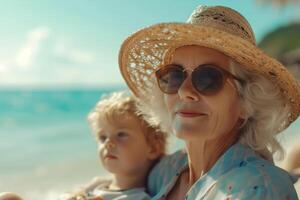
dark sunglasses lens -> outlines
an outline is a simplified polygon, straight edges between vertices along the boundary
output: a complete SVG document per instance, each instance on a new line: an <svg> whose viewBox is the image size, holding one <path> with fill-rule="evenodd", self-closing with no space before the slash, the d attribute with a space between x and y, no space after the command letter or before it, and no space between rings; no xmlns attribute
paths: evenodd
<svg viewBox="0 0 300 200"><path fill-rule="evenodd" d="M157 71L157 73L156 73L159 86L161 90L165 93L172 94L177 93L177 92L184 80L185 79L183 70L177 67L168 67Z"/></svg>
<svg viewBox="0 0 300 200"><path fill-rule="evenodd" d="M222 88L224 79L223 74L221 71L215 68L209 67L200 67L194 71L192 77L192 81L194 86L200 93L204 94L209 95L213 94L217 92Z"/></svg>

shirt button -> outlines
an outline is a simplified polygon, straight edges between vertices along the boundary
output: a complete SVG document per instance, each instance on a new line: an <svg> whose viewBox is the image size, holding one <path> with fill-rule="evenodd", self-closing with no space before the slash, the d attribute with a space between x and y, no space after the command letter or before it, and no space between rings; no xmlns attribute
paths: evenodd
<svg viewBox="0 0 300 200"><path fill-rule="evenodd" d="M241 167L242 167L248 164L247 163L246 161L241 161L239 165Z"/></svg>

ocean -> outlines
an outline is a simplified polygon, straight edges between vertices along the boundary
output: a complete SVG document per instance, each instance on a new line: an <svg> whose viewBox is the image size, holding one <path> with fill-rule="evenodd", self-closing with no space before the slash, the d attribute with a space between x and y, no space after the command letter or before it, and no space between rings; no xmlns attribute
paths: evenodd
<svg viewBox="0 0 300 200"><path fill-rule="evenodd" d="M69 191L79 186L88 182L95 176L107 176L107 174L100 164L97 154L97 145L92 135L86 119L87 115L102 95L107 94L120 89L111 88L113 89L89 89L67 90L4 90L0 91L0 186L0 192L7 191L16 192L25 199L32 200L41 200L56 199L59 194ZM280 138L285 148L289 148L290 145L300 139L300 122L298 120L283 133ZM183 143L177 140L172 140L170 147L170 153L182 147Z"/></svg>
<svg viewBox="0 0 300 200"><path fill-rule="evenodd" d="M86 119L87 115L102 95L107 94L115 89L86 90L30 90L0 91L0 150L1 154L0 159L0 191L13 191L28 199L56 199L56 195L62 192L68 191L79 185L88 182L93 176L97 176L105 175L105 171L99 163L97 155L97 145L92 135Z"/></svg>

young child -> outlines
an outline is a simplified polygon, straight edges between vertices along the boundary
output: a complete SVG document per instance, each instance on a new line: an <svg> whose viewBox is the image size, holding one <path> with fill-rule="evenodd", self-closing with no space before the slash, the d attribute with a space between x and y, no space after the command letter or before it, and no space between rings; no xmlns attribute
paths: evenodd
<svg viewBox="0 0 300 200"><path fill-rule="evenodd" d="M125 93L114 93L108 97L100 100L92 111L87 117L98 143L98 151L101 162L104 167L112 176L111 180L105 181L102 179L94 181L79 194L81 195L73 196L73 199L88 199L111 200L115 199L146 200L150 199L145 190L145 186L149 170L158 159L165 154L166 134L160 131L159 127L150 127L137 110L137 102L134 97L126 95Z"/></svg>

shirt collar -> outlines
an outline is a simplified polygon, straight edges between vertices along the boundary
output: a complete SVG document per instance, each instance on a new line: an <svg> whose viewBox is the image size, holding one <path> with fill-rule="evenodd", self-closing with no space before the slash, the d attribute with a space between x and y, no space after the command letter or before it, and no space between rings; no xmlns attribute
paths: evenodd
<svg viewBox="0 0 300 200"><path fill-rule="evenodd" d="M232 169L241 166L246 165L247 161L250 161L257 158L257 156L253 150L248 147L245 146L238 142L234 144L228 149L225 152L217 161L214 165L209 171L196 181L196 182L190 189L187 194L187 196L191 197L195 197L200 194L201 194L205 195L209 189L213 186L218 178L225 174Z"/></svg>

